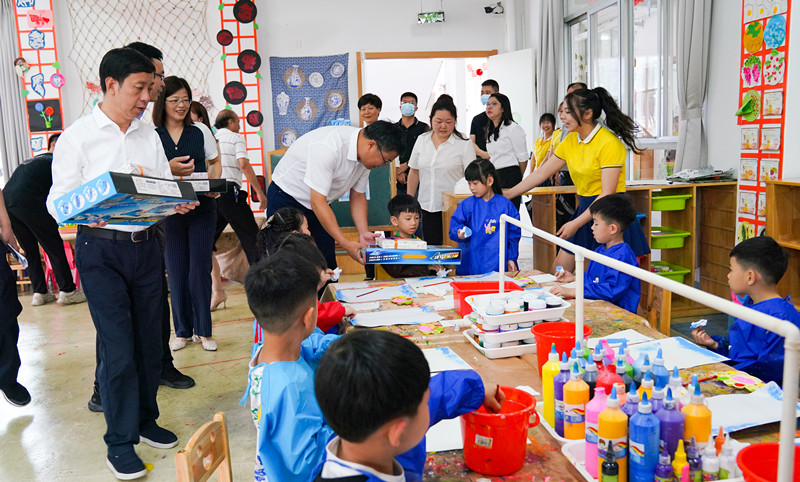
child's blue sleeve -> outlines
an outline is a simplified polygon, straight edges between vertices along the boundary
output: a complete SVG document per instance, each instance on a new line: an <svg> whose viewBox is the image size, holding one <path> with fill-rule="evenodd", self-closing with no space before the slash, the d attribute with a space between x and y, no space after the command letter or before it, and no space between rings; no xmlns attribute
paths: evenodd
<svg viewBox="0 0 800 482"><path fill-rule="evenodd" d="M451 217L449 232L449 238L454 241L461 243L462 242L468 242L469 238L461 240L458 236L458 231L462 228L469 225L471 214L464 206L471 205L470 199L466 199L460 203Z"/></svg>
<svg viewBox="0 0 800 482"><path fill-rule="evenodd" d="M329 347L331 343L339 339L341 335L331 334L327 335L322 332L319 328L315 328L313 332L305 339L301 342L301 356L316 369L316 365Z"/></svg>
<svg viewBox="0 0 800 482"><path fill-rule="evenodd" d="M719 354L727 357L729 354L729 348L730 342L728 337L717 336L715 335L710 335L712 339L718 343L717 349L713 350L715 352Z"/></svg>
<svg viewBox="0 0 800 482"><path fill-rule="evenodd" d="M621 301L629 289L633 278L629 275L620 272L620 271L603 266L601 273L600 279L596 282L587 275L584 280L584 295L586 298L606 300L619 305Z"/></svg>

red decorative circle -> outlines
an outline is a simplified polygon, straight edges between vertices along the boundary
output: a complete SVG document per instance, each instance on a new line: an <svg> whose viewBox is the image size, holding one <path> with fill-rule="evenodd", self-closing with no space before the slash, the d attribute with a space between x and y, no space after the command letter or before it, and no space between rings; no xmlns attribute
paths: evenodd
<svg viewBox="0 0 800 482"><path fill-rule="evenodd" d="M257 109L252 111L248 112L246 116L246 120L249 125L253 127L259 127L263 122L263 116Z"/></svg>
<svg viewBox="0 0 800 482"><path fill-rule="evenodd" d="M254 3L250 0L238 0L233 7L233 12L235 19L241 23L249 23L255 20L257 13L257 9Z"/></svg>
<svg viewBox="0 0 800 482"><path fill-rule="evenodd" d="M223 29L218 32L216 38L218 43L223 46L229 46L233 41L233 35L228 29Z"/></svg>
<svg viewBox="0 0 800 482"><path fill-rule="evenodd" d="M481 69L477 69L476 72L477 75L480 76L483 74L483 70Z"/></svg>

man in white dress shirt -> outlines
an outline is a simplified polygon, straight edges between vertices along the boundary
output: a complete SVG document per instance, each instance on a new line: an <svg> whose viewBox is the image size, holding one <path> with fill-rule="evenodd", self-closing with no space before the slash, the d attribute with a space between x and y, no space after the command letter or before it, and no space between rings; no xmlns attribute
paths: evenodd
<svg viewBox="0 0 800 482"><path fill-rule="evenodd" d="M107 428L104 438L108 448L107 465L117 478L128 480L144 476L148 472L132 446L141 441L159 449L177 446L177 436L155 424L159 414L156 398L161 366L162 261L154 227L116 225L106 227L105 221L79 227L76 242L76 261L92 318L100 340L97 376ZM48 210L55 215L54 200L106 171L129 173L142 172L152 177L171 178L171 172L160 139L152 127L137 119L147 106L150 88L154 81L154 66L150 59L131 49L115 49L106 53L101 62L99 72L104 98L89 115L82 117L63 132L56 147L52 166L53 184L48 199ZM197 203L176 207L176 213L188 213Z"/></svg>

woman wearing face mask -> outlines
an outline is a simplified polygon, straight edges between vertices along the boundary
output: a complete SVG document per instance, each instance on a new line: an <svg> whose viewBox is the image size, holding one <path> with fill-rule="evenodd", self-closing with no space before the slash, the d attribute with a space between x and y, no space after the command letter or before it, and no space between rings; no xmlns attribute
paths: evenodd
<svg viewBox="0 0 800 482"><path fill-rule="evenodd" d="M422 210L422 227L423 237L430 245L441 245L443 241L442 206L441 193L453 190L456 183L463 175L465 168L476 157L472 143L455 128L457 116L455 104L449 98L439 98L432 108L430 117L432 130L420 135L414 145L410 158L407 191L408 195L415 195L419 186L419 200Z"/></svg>
<svg viewBox="0 0 800 482"><path fill-rule="evenodd" d="M569 133L555 149L551 158L517 185L505 192L506 197L517 196L537 186L556 173L567 164L579 198L579 205L571 220L558 229L556 235L582 247L593 250L598 246L591 232L592 218L588 208L597 198L617 192L625 192L625 166L627 155L625 145L635 152L639 152L634 138L635 122L622 112L606 89L599 87L594 89L579 89L567 95L563 103L563 113L564 127ZM624 241L630 245L637 257L649 253L650 249L640 224L634 221L624 232ZM553 264L553 271L558 264L568 271L574 271L574 254L561 248ZM601 114L605 113L605 127L597 122Z"/></svg>
<svg viewBox="0 0 800 482"><path fill-rule="evenodd" d="M486 128L486 144L490 159L497 170L500 188L509 188L518 184L521 180L527 166L529 157L524 129L513 120L509 98L500 92L491 95L485 109L490 122ZM517 209L520 204L520 195L510 199Z"/></svg>

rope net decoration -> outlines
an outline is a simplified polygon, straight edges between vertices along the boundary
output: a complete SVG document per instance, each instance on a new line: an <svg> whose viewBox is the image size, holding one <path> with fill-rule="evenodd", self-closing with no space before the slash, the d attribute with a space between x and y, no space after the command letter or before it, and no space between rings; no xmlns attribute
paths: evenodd
<svg viewBox="0 0 800 482"><path fill-rule="evenodd" d="M176 75L185 78L195 92L208 93L208 76L214 61L221 53L220 47L210 42L207 35L206 16L207 0L67 0L70 17L72 21L73 44L69 56L78 70L83 91L82 115L89 113L101 96L98 68L102 57L108 50L120 47L135 41L141 41L159 48L164 54L165 75ZM212 120L216 113L208 109Z"/></svg>

